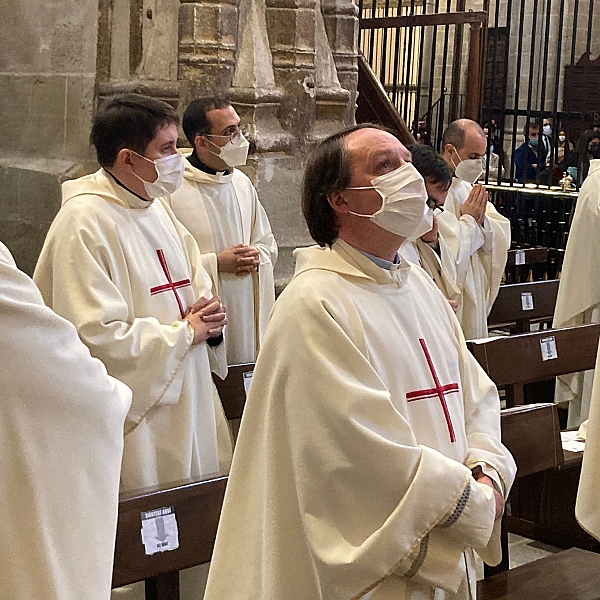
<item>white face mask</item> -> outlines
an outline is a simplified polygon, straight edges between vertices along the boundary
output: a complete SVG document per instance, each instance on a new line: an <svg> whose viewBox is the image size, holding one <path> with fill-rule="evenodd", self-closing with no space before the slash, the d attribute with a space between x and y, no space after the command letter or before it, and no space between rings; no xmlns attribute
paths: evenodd
<svg viewBox="0 0 600 600"><path fill-rule="evenodd" d="M220 153L210 152L220 158L230 167L242 166L246 164L247 157L249 149L249 143L242 133L239 133L234 139L229 141L226 145L220 148Z"/></svg>
<svg viewBox="0 0 600 600"><path fill-rule="evenodd" d="M559 141L562 143L564 143L566 139L566 136L564 135L559 135Z"/></svg>
<svg viewBox="0 0 600 600"><path fill-rule="evenodd" d="M552 131L551 126L549 125L544 125L543 127L543 131L544 135L549 136L551 135Z"/></svg>
<svg viewBox="0 0 600 600"><path fill-rule="evenodd" d="M372 186L357 187L348 189L376 189L382 198L382 207L372 215L368 215L352 212L356 216L366 217L382 228L401 237L413 240L430 231L433 226L433 212L426 205L427 194L423 178L410 162L400 167L371 181Z"/></svg>
<svg viewBox="0 0 600 600"><path fill-rule="evenodd" d="M479 178L484 174L484 165L483 158L462 160L458 165L455 164L452 158L450 158L455 168L455 174L458 178L471 184L475 184Z"/></svg>
<svg viewBox="0 0 600 600"><path fill-rule="evenodd" d="M145 157L131 150L131 152L149 162L154 164L158 177L154 182L149 182L138 176L135 172L133 174L143 183L147 196L153 199L163 197L174 193L180 186L183 178L184 168L184 163L183 156L178 152L163 158L152 160Z"/></svg>

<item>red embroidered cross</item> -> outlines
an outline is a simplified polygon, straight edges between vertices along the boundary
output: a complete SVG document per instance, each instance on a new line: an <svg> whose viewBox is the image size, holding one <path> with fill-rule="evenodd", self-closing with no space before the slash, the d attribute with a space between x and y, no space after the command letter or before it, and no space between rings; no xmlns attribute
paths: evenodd
<svg viewBox="0 0 600 600"><path fill-rule="evenodd" d="M163 249L157 249L157 253L159 261L167 279L168 283L150 288L151 295L155 295L169 290L173 291L178 304L182 319L185 317L185 313L183 305L178 293L176 289L191 286L191 281L187 279L174 282L172 280L164 254Z"/></svg>
<svg viewBox="0 0 600 600"><path fill-rule="evenodd" d="M455 444L456 438L445 397L446 394L459 392L459 388L458 383L452 383L441 386L429 352L424 339L419 339L419 341L424 353L435 384L435 388L424 389L406 393L407 402L437 397L441 404L444 413L448 428L451 442Z"/></svg>

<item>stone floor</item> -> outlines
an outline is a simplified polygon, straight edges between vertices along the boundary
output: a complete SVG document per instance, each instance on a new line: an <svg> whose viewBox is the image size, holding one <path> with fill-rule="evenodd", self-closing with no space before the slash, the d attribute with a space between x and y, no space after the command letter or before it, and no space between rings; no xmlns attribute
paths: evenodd
<svg viewBox="0 0 600 600"><path fill-rule="evenodd" d="M510 568L517 567L561 551L561 549L533 540L510 533L509 534L509 554ZM477 567L477 573L478 579L483 578L483 564L479 559Z"/></svg>

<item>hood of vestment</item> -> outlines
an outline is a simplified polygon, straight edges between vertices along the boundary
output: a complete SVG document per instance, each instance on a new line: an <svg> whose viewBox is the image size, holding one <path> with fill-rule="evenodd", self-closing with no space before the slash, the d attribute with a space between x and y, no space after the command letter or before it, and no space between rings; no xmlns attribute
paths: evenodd
<svg viewBox="0 0 600 600"><path fill-rule="evenodd" d="M186 160L184 162L185 166L184 171L184 178L199 183L225 184L231 182L233 177L234 169L232 168L230 172L226 174L224 173L210 174L196 168L190 163L188 159L193 153L193 149L189 148L185 148L179 150Z"/></svg>
<svg viewBox="0 0 600 600"><path fill-rule="evenodd" d="M132 193L122 186L118 184L114 178L103 168L94 173L75 180L66 181L62 185L62 206L72 199L80 196L89 195L97 196L111 203L130 209L145 209L152 205L153 200L146 201Z"/></svg>
<svg viewBox="0 0 600 600"><path fill-rule="evenodd" d="M325 247L313 246L305 248L299 248L294 251L294 256L296 260L295 278L311 270L320 270L333 272L350 279L361 280L365 282L373 282L379 285L402 285L406 280L411 269L410 262L403 260L397 264L393 264L389 270L382 268L349 244L343 240L338 238L331 247Z"/></svg>

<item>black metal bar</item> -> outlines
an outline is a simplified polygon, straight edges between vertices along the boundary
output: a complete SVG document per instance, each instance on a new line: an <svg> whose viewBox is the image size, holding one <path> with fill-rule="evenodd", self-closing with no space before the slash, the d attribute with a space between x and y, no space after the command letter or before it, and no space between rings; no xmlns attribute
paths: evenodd
<svg viewBox="0 0 600 600"><path fill-rule="evenodd" d="M542 67L542 78L540 98L540 108L543 113L540 134L540 144L543 140L543 119L546 118L546 91L548 68L548 59L550 32L550 19L552 4L552 0L546 0L545 28L544 35L544 49ZM549 166L548 183L551 183L552 177L552 170L554 163L552 155L552 145L548 151L549 156L546 159ZM557 133L554 132L550 140L555 140ZM553 120L553 128L557 125ZM538 169L541 169L538 160Z"/></svg>
<svg viewBox="0 0 600 600"><path fill-rule="evenodd" d="M588 32L586 44L586 53L590 54L591 48L591 40L592 32L593 18L594 0L589 0L590 2L589 6L588 25Z"/></svg>
<svg viewBox="0 0 600 600"><path fill-rule="evenodd" d="M436 140L438 146L443 136L445 116L446 112L445 105L446 75L448 54L449 34L449 24L445 25L442 67L441 82L440 91L441 89L440 104L438 110L438 118ZM449 12L451 8L451 0L447 0L447 12Z"/></svg>
<svg viewBox="0 0 600 600"><path fill-rule="evenodd" d="M417 131L420 112L420 106L421 92L423 77L424 50L425 36L425 31L424 27L420 27L420 34L419 61L419 68L417 82L417 90L415 102L414 122L415 136ZM422 13L425 13L427 0L423 0L422 9Z"/></svg>
<svg viewBox="0 0 600 600"><path fill-rule="evenodd" d="M437 35L437 26L433 26L432 46L430 64L429 81L428 94L429 92L428 111L428 117L426 117L426 125L430 134L433 135L432 120L432 111L435 104L433 101L434 87L434 81L436 57ZM435 5L435 12L438 12L440 0L436 0Z"/></svg>
<svg viewBox="0 0 600 600"><path fill-rule="evenodd" d="M398 96L398 79L399 59L400 47L399 49L400 39L400 29L396 27L395 32L394 56L393 79L392 101L397 110L399 105L397 104ZM396 15L401 14L402 8L402 4L401 0L398 0L396 8Z"/></svg>
<svg viewBox="0 0 600 600"><path fill-rule="evenodd" d="M381 17L365 19L361 19L360 23L360 27L364 29L373 29L386 28L442 25L455 24L484 23L488 20L488 15L485 11L471 12L451 12L449 8L446 13L390 17Z"/></svg>
<svg viewBox="0 0 600 600"><path fill-rule="evenodd" d="M576 44L578 18L579 4L579 0L575 0L574 4L573 17L572 39L571 50L571 59L570 64L573 65L575 64Z"/></svg>
<svg viewBox="0 0 600 600"><path fill-rule="evenodd" d="M561 32L563 28L565 7L565 0L561 0L559 13L558 36L557 60L556 65L554 85L553 112L553 125L557 126L556 132L559 133L561 123L558 123L558 100L560 77L562 63L561 59L562 53L562 37ZM557 160L558 154L558 144L556 144L555 156L555 160ZM567 139L567 150L569 147L569 142Z"/></svg>
<svg viewBox="0 0 600 600"><path fill-rule="evenodd" d="M384 28L382 34L381 52L381 56L380 81L385 85L387 82L387 75L386 71L387 63L387 39L388 29ZM390 17L388 15L389 11L389 0L385 0L384 9L384 14L386 19Z"/></svg>
<svg viewBox="0 0 600 600"><path fill-rule="evenodd" d="M406 45L406 35L405 38L405 47L407 47L407 55L404 62L405 70L405 85L404 96L403 117L405 122L408 122L409 111L410 93L411 86L410 86L412 70L412 60L413 42L414 28L410 27L408 32L409 36L408 45ZM411 12L414 16L414 0L411 0Z"/></svg>
<svg viewBox="0 0 600 600"><path fill-rule="evenodd" d="M369 56L368 61L370 66L374 71L374 64L373 60L374 56L375 32L373 29L370 33L369 46ZM374 17L376 14L376 4L377 0L372 0L371 9L371 17ZM362 22L365 19L361 19Z"/></svg>
<svg viewBox="0 0 600 600"><path fill-rule="evenodd" d="M517 60L516 71L515 93L514 108L515 114L513 120L513 126L511 148L511 159L509 179L511 183L515 181L515 156L517 127L518 121L516 112L518 108L520 93L520 78L522 59L524 19L525 0L521 0L519 24Z"/></svg>

